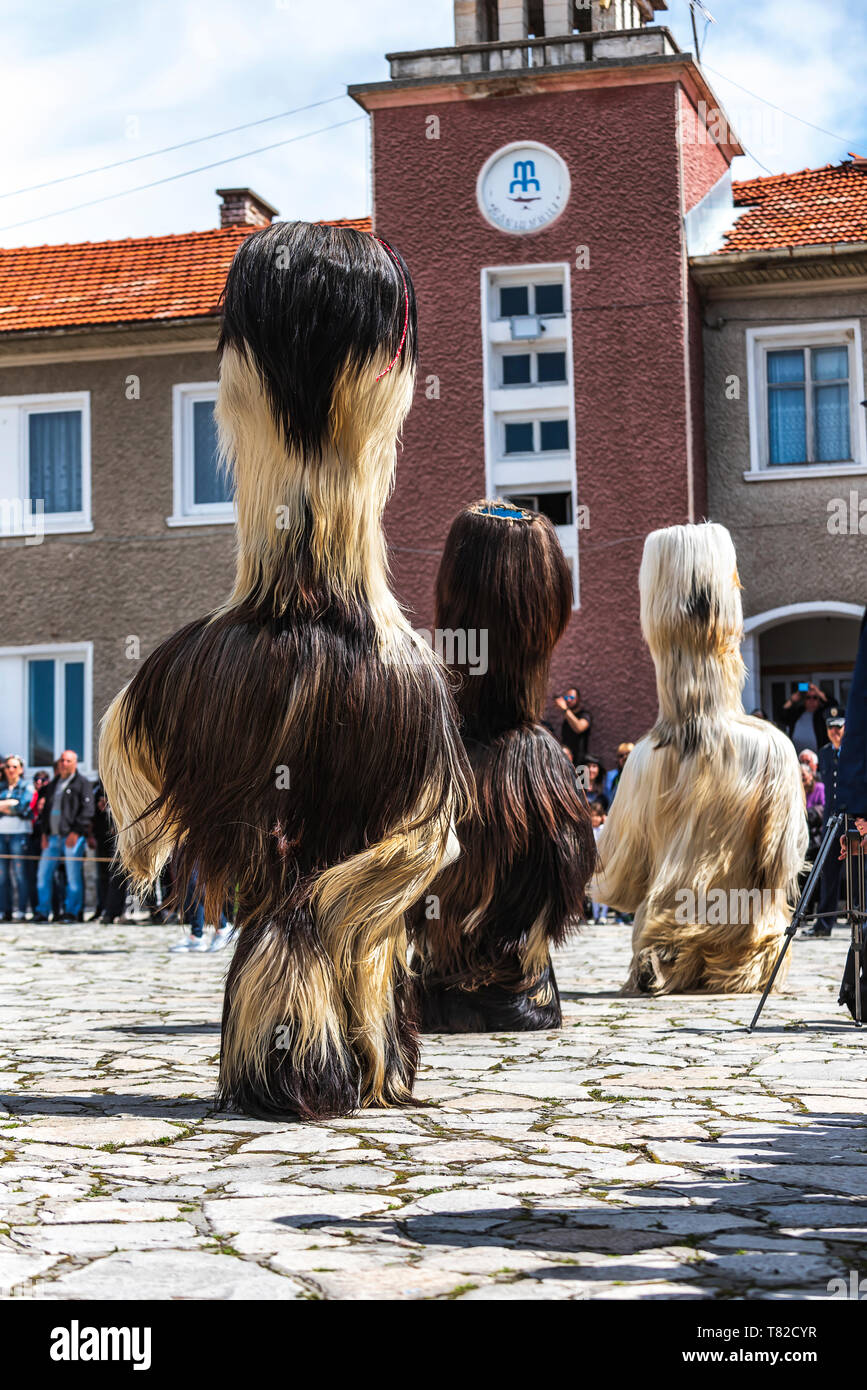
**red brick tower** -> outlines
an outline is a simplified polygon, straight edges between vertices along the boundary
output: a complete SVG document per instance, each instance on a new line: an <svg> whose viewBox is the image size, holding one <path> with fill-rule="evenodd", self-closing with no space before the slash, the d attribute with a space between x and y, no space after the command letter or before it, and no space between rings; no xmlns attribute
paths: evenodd
<svg viewBox="0 0 867 1390"><path fill-rule="evenodd" d="M699 301L689 279L688 254L703 225L730 202L729 162L741 149L720 125L718 104L691 55L680 52L669 31L651 23L664 0L455 0L455 47L390 55L391 81L349 88L372 117L374 231L401 248L413 273L419 299L420 363L417 394L386 519L396 590L420 627L431 627L433 586L445 533L460 506L487 493L527 500L553 519L574 569L576 609L555 657L552 694L577 681L594 717L593 749L609 762L618 740L638 737L654 721L656 702L652 666L639 636L637 577L644 535L653 528L703 517L705 490Z"/></svg>

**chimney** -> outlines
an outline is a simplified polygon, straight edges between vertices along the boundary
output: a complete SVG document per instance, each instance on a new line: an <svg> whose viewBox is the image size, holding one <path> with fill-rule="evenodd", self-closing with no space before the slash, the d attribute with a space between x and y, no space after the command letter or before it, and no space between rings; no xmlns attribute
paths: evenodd
<svg viewBox="0 0 867 1390"><path fill-rule="evenodd" d="M265 227L270 225L277 212L275 208L250 189L244 188L216 189L217 195L221 198L220 213L220 227L242 226Z"/></svg>

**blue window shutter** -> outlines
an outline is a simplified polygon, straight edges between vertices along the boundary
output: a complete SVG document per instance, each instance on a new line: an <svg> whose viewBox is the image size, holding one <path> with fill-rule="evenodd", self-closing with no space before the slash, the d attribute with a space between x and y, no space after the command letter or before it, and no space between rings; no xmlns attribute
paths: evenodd
<svg viewBox="0 0 867 1390"><path fill-rule="evenodd" d="M35 411L28 416L29 440L29 488L31 504L43 499L45 513L73 513L82 511L82 415L80 410L51 412Z"/></svg>

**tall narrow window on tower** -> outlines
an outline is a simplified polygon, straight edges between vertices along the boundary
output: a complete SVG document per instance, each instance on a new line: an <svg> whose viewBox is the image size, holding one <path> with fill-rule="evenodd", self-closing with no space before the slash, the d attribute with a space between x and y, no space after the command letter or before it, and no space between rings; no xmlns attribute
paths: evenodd
<svg viewBox="0 0 867 1390"><path fill-rule="evenodd" d="M573 12L572 28L573 32L584 33L592 32L594 25L594 18L592 6L589 0L573 0L572 8Z"/></svg>
<svg viewBox="0 0 867 1390"><path fill-rule="evenodd" d="M554 525L573 574L574 604L578 605L578 518L571 321L569 305L569 266L562 263L490 268L482 271L482 315L485 357L485 423L487 492L547 515Z"/></svg>
<svg viewBox="0 0 867 1390"><path fill-rule="evenodd" d="M545 37L545 17L543 0L529 0L527 9L528 19L528 36L538 38Z"/></svg>
<svg viewBox="0 0 867 1390"><path fill-rule="evenodd" d="M499 16L497 0L479 0L479 18L480 42L495 42L499 40Z"/></svg>

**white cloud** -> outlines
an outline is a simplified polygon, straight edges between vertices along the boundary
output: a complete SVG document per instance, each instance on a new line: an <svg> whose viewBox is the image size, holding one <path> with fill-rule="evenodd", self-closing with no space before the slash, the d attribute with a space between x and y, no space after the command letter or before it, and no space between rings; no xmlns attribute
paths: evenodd
<svg viewBox="0 0 867 1390"><path fill-rule="evenodd" d="M708 79L752 157L736 161L735 176L743 178L763 173L758 161L774 174L838 161L860 145L867 154L867 123L863 103L863 54L867 39L867 11L845 0L765 0L707 0L718 24L707 27L702 56ZM685 0L672 0L669 20L682 47L694 49ZM802 122L825 128L831 135L819 133ZM770 102L801 120L770 109ZM746 94L740 87L758 95L764 102Z"/></svg>
<svg viewBox="0 0 867 1390"><path fill-rule="evenodd" d="M13 189L87 169L341 93L349 83L387 78L385 52L445 45L452 41L452 0L319 0L152 0L146 6L87 0L74 7L57 0L33 0L4 17L4 81L0 90L0 122L7 133L3 188ZM867 41L867 13L854 14L847 0L707 0L719 23L709 29L704 55L708 66L842 138L828 137L773 112L708 70L708 77L752 153L773 172L841 159L857 142L867 154L867 126L861 102L860 56ZM251 185L289 217L357 216L369 211L367 137L365 121L136 194L0 232L0 245L136 236L214 226L217 220L216 186ZM346 97L332 105L113 171L21 196L0 198L0 228L328 125L364 114ZM685 0L669 0L671 10L656 17L672 27L682 47L693 47ZM745 158L736 165L737 177L760 171Z"/></svg>

